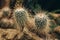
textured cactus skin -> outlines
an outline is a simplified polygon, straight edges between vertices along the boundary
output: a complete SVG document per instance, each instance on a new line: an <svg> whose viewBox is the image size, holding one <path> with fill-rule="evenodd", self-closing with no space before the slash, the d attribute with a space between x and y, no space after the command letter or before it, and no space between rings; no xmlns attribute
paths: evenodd
<svg viewBox="0 0 60 40"><path fill-rule="evenodd" d="M14 14L17 24L20 26L21 29L25 28L23 27L26 26L27 19L27 15L25 10L23 9L21 10L16 10Z"/></svg>

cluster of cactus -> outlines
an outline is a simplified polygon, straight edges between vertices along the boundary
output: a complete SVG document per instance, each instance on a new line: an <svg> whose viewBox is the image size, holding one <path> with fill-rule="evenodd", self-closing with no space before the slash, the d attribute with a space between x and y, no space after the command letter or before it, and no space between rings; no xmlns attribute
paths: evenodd
<svg viewBox="0 0 60 40"><path fill-rule="evenodd" d="M49 20L48 20L48 17L45 14L41 13L35 15L35 17L33 19L34 20L34 23L35 25L31 28L31 29L28 28L28 30L32 30L32 28L35 29L36 26L36 29L37 29L36 31L38 31L39 33L42 33L42 34L47 33L48 34L49 31L49 28L48 25L49 25ZM30 20L28 20L29 16L27 15L28 13L26 11L23 7L20 8L17 6L14 12L14 17L16 22L18 24L19 27L23 31L23 29L27 24L26 24L28 21L31 21L31 19ZM18 4L17 4L18 5ZM32 24L32 23L31 23ZM30 26L29 26L30 27ZM34 30L35 31L35 30ZM39 35L40 35L40 34ZM46 34L45 34L46 35Z"/></svg>

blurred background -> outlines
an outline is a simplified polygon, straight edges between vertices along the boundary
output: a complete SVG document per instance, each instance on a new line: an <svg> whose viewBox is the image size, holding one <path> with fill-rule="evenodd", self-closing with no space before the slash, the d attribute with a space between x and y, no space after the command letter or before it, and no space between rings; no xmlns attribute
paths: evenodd
<svg viewBox="0 0 60 40"><path fill-rule="evenodd" d="M37 5L42 6L40 7L44 10L52 11L58 9L60 9L60 0L23 0L24 2L24 4L23 5L28 8L31 8L35 7ZM14 8L16 1L17 0L11 0L10 7L10 8ZM4 5L4 0L0 0L0 7L1 9ZM31 6L32 6L33 7L31 7Z"/></svg>

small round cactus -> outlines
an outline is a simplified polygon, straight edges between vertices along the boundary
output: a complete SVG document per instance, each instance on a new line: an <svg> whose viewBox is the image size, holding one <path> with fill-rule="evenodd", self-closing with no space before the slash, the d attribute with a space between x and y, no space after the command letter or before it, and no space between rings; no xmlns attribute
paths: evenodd
<svg viewBox="0 0 60 40"><path fill-rule="evenodd" d="M35 24L37 27L38 28L45 28L43 27L47 26L48 19L46 15L42 14L39 14L35 16Z"/></svg>
<svg viewBox="0 0 60 40"><path fill-rule="evenodd" d="M42 35L41 34L45 36L49 33L50 30L49 25L49 20L48 16L42 13L38 14L36 14L34 18L35 18L35 22L36 30L38 35Z"/></svg>
<svg viewBox="0 0 60 40"><path fill-rule="evenodd" d="M17 23L20 27L21 29L25 28L23 27L26 26L27 20L27 15L26 11L22 8L23 9L16 9L14 13L15 18Z"/></svg>

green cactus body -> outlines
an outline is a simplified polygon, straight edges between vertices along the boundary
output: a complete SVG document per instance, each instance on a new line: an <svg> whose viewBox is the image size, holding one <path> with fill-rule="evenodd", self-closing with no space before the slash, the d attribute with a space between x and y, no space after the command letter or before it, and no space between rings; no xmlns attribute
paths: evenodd
<svg viewBox="0 0 60 40"><path fill-rule="evenodd" d="M26 27L27 18L27 14L25 10L23 9L18 9L20 10L15 10L15 14L14 12L15 16L14 14L17 24L21 27L19 28L24 28L25 25Z"/></svg>

